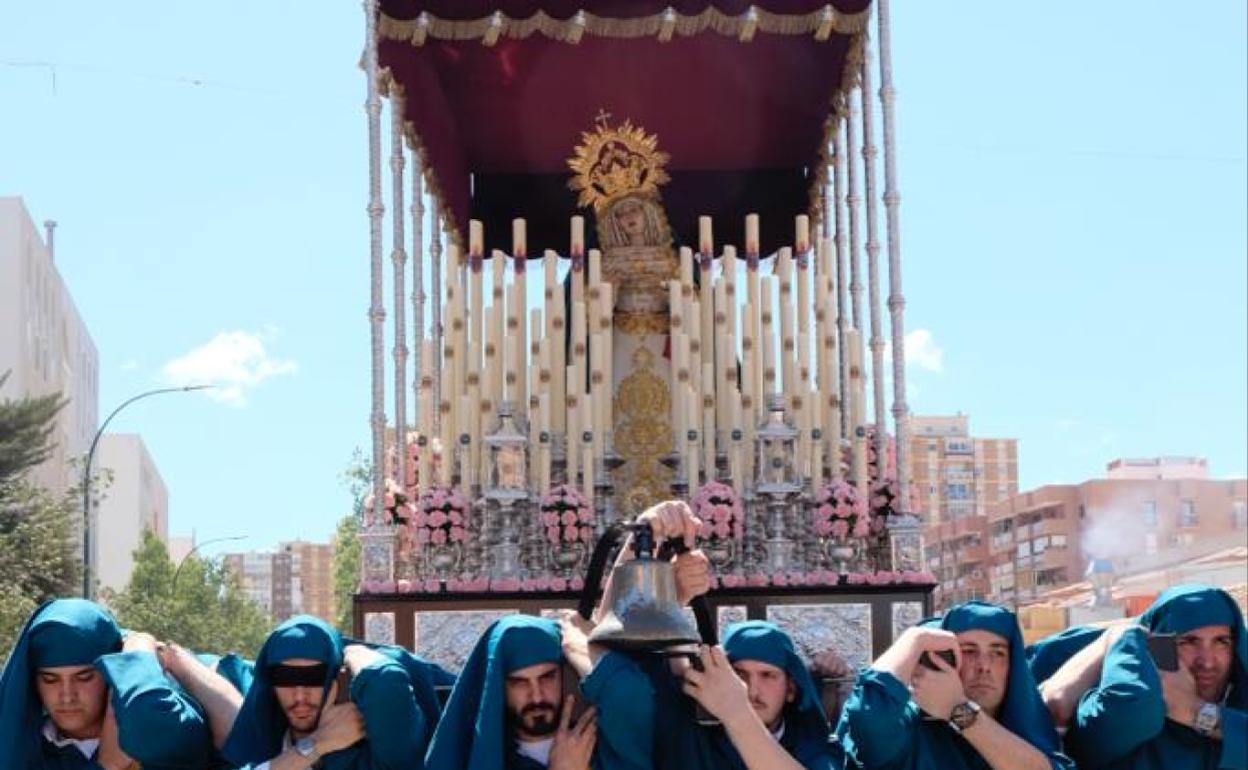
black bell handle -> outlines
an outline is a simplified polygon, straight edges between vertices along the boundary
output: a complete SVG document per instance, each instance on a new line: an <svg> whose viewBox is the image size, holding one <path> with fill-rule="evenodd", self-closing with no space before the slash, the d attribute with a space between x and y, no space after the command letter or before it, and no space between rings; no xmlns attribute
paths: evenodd
<svg viewBox="0 0 1248 770"><path fill-rule="evenodd" d="M608 526L597 542L592 553L583 588L578 602L577 611L580 616L587 620L591 619L592 614L611 555L628 529L623 524L615 523Z"/></svg>
<svg viewBox="0 0 1248 770"><path fill-rule="evenodd" d="M709 603L704 594L692 599L689 605L694 614L696 625L703 643L710 645L717 645L717 625L714 621ZM672 538L666 540L659 548L656 555L656 559L666 561L674 556L688 552L689 548L682 538Z"/></svg>

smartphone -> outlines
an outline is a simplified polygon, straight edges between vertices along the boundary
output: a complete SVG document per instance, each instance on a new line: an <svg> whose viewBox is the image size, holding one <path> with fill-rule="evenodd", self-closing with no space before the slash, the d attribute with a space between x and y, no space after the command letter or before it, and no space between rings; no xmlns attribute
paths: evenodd
<svg viewBox="0 0 1248 770"><path fill-rule="evenodd" d="M571 665L565 662L561 665L562 671L561 675L562 685L562 697L565 702L569 698L575 699L571 714L571 724L577 724L588 709L590 705L587 699L581 694L579 686L580 680L578 673Z"/></svg>
<svg viewBox="0 0 1248 770"><path fill-rule="evenodd" d="M336 704L341 704L350 702L350 689L351 679L349 671L345 666L339 670L336 680L337 686Z"/></svg>
<svg viewBox="0 0 1248 770"><path fill-rule="evenodd" d="M1148 635L1147 646L1150 654L1159 670L1170 672L1177 671L1179 667L1176 636L1174 634L1156 633Z"/></svg>
<svg viewBox="0 0 1248 770"><path fill-rule="evenodd" d="M956 669L957 665L955 652L950 649L924 652L920 659L920 663L927 668L933 670L940 670L932 657L933 654L941 658L951 667Z"/></svg>

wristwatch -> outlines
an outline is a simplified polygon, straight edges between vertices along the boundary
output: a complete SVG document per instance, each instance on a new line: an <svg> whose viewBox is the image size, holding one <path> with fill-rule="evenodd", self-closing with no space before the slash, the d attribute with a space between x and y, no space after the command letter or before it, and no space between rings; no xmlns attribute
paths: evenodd
<svg viewBox="0 0 1248 770"><path fill-rule="evenodd" d="M953 707L948 722L955 731L960 733L970 728L976 721L981 711L981 707L973 701L968 700L963 703L957 705Z"/></svg>
<svg viewBox="0 0 1248 770"><path fill-rule="evenodd" d="M296 753L306 759L310 759L314 760L318 758L315 738L311 736L306 736L296 740L293 746Z"/></svg>
<svg viewBox="0 0 1248 770"><path fill-rule="evenodd" d="M1220 721L1220 710L1217 704L1208 702L1204 702L1200 707L1197 712L1194 726L1197 732L1205 737L1209 737L1218 726Z"/></svg>

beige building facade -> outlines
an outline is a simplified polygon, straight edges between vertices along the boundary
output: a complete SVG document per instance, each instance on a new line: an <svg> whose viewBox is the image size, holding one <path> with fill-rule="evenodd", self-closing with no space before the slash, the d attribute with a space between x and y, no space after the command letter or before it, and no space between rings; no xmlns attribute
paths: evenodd
<svg viewBox="0 0 1248 770"><path fill-rule="evenodd" d="M98 393L99 359L95 344L54 261L52 250L20 197L0 197L0 373L9 372L9 377L0 390L0 399L11 399L61 393L68 401L58 416L54 436L55 448L51 458L33 471L32 480L54 493L61 493L79 484L81 468L73 462L84 457L98 424Z"/></svg>
<svg viewBox="0 0 1248 770"><path fill-rule="evenodd" d="M274 552L251 552L227 554L224 559L239 580L243 593L263 608L276 623L299 614L310 614L332 623L334 619L333 576L332 566L333 546L303 541L280 543Z"/></svg>
<svg viewBox="0 0 1248 770"><path fill-rule="evenodd" d="M1108 559L1118 572L1134 572L1165 559L1166 554L1200 550L1202 543L1221 544L1228 538L1248 537L1248 480L1212 480L1198 470L1191 471L1196 477L1180 478L1167 471L1166 477L1123 477L1091 480L1077 485L1049 485L1017 495L994 505L987 518L986 554L980 552L989 582L986 599L1019 606L1040 600L1055 590L1083 581L1090 558ZM1140 461L1116 461L1109 466L1110 473L1126 464ZM1204 467L1188 464L1189 470Z"/></svg>
<svg viewBox="0 0 1248 770"><path fill-rule="evenodd" d="M925 549L928 568L939 579L935 599L940 606L985 596L989 590L985 569L987 516L991 506L1018 493L1018 439L977 437L970 434L968 416L959 414L952 416L916 416L911 423L911 478L925 523Z"/></svg>
<svg viewBox="0 0 1248 770"><path fill-rule="evenodd" d="M144 530L150 530L169 545L168 526L169 498L163 478L140 436L136 434L109 434L101 437L92 466L112 479L94 511L93 566L99 588L111 588L118 591L126 588L133 570L133 552L141 543Z"/></svg>

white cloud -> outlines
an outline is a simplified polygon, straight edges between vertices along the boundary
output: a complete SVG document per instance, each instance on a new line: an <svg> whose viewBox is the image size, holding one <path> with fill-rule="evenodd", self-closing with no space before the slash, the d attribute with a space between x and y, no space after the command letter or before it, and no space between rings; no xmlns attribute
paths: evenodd
<svg viewBox="0 0 1248 770"><path fill-rule="evenodd" d="M162 368L163 377L170 384L176 386L200 384L212 384L217 386L204 392L212 399L238 407L245 406L251 391L270 378L294 373L297 368L295 362L271 357L265 347L266 341L271 341L274 335L272 329L262 333L239 331L220 332L208 342L165 364Z"/></svg>
<svg viewBox="0 0 1248 770"><path fill-rule="evenodd" d="M927 329L920 328L905 334L905 359L908 366L934 373L941 373L943 369L944 350L938 346L931 331ZM886 342L884 354L886 362L891 359L891 342Z"/></svg>

